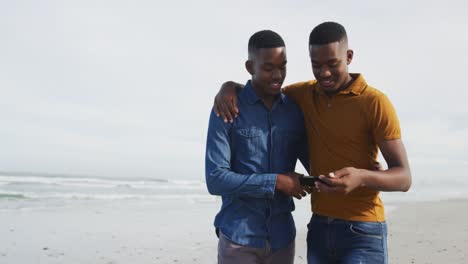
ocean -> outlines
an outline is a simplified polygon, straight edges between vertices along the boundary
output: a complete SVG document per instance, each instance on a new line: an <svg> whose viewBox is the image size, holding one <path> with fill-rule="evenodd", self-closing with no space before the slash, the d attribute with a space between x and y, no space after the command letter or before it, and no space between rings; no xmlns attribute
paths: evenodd
<svg viewBox="0 0 468 264"><path fill-rule="evenodd" d="M15 209L39 206L53 206L67 204L71 201L114 201L118 200L137 201L150 201L183 200L189 203L215 202L219 197L211 196L208 192L204 180L178 180L136 177L118 178L82 176L61 175L5 174L0 176L0 209ZM410 191L406 193L397 192L389 193L380 193L384 203L392 203L414 201L433 201L468 197L468 184L463 182L455 184L431 181L426 179L425 181L413 181L413 185Z"/></svg>
<svg viewBox="0 0 468 264"><path fill-rule="evenodd" d="M204 182L200 180L175 180L151 178L140 178L136 177L128 178L114 178L82 176L52 175L16 175L0 175L0 209L9 209L33 207L40 204L49 206L60 205L72 201L95 201L100 200L104 201L127 200L141 200L162 201L170 199L173 200L184 200L193 203L211 201L217 199L208 193Z"/></svg>

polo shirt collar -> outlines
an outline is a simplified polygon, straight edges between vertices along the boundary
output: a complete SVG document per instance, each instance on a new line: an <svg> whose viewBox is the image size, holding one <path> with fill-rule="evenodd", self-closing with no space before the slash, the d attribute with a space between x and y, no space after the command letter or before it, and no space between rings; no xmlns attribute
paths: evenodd
<svg viewBox="0 0 468 264"><path fill-rule="evenodd" d="M362 74L358 73L350 73L353 79L352 83L345 89L337 93L338 94L346 94L361 95L367 86L367 83L364 78ZM321 85L317 85L319 93L324 93L320 86Z"/></svg>

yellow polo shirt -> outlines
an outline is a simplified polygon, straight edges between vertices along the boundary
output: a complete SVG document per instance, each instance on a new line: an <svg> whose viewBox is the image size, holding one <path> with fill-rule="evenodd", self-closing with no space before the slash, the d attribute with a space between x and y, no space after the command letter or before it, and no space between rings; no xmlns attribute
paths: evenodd
<svg viewBox="0 0 468 264"><path fill-rule="evenodd" d="M348 88L330 96L325 94L315 80L293 84L284 88L284 93L295 101L303 111L306 126L309 145L310 165L310 175L325 175L331 172L347 167L352 167L373 170L378 154L378 143L387 140L397 139L401 137L400 127L397 115L391 103L384 93L368 85L361 74L351 74L354 80ZM348 194L316 192L312 196L312 212L322 215L347 220L380 222L385 220L384 207L377 191L360 187Z"/></svg>

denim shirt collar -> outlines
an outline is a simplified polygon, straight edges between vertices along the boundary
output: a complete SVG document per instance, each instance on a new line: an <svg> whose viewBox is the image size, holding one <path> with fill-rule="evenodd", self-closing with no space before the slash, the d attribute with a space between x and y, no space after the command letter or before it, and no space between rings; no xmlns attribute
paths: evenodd
<svg viewBox="0 0 468 264"><path fill-rule="evenodd" d="M250 104L254 104L260 101L261 103L261 98L257 96L251 84L251 83L250 79L246 84L244 88L239 95L239 99L240 98L244 100ZM279 101L280 103L284 103L285 99L285 95L281 92L280 94Z"/></svg>

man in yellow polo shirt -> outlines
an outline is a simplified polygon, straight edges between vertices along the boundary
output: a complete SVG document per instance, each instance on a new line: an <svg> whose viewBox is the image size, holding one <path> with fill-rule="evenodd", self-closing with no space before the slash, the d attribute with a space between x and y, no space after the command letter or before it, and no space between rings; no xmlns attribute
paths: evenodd
<svg viewBox="0 0 468 264"><path fill-rule="evenodd" d="M314 28L309 37L309 53L315 80L293 84L284 88L284 93L296 101L303 111L308 137L310 160L310 175L319 175L324 184L316 181L311 199L313 215L308 226L309 230L307 238L309 263L387 263L387 227L385 221L384 207L379 195L379 191L407 191L411 185L411 176L407 156L401 137L400 125L395 110L386 95L366 83L363 75L348 73L348 66L353 58L353 51L349 49L347 35L343 26L334 22L325 22ZM230 121L238 114L233 82L226 82L217 97L215 108L225 121ZM386 171L373 171L379 148L388 166Z"/></svg>

